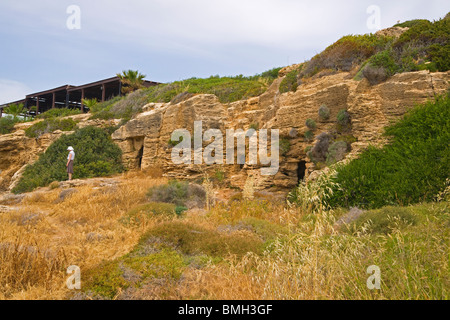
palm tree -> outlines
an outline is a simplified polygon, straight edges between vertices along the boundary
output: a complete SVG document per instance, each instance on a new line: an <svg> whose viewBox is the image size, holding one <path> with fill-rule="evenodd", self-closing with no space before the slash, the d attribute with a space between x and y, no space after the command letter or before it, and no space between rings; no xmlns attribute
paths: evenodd
<svg viewBox="0 0 450 320"><path fill-rule="evenodd" d="M144 87L143 84L143 79L147 76L140 73L136 70L136 71L132 70L128 70L126 71L122 71L122 74L117 74L121 81L123 86L122 87L122 92L123 94L127 94L134 91Z"/></svg>
<svg viewBox="0 0 450 320"><path fill-rule="evenodd" d="M87 107L91 112L93 108L98 104L98 100L94 98L92 99L84 99L82 100L82 104Z"/></svg>
<svg viewBox="0 0 450 320"><path fill-rule="evenodd" d="M14 120L17 120L18 116L23 113L24 113L24 107L23 103L19 103L21 104L11 104L4 110L6 114L12 115Z"/></svg>

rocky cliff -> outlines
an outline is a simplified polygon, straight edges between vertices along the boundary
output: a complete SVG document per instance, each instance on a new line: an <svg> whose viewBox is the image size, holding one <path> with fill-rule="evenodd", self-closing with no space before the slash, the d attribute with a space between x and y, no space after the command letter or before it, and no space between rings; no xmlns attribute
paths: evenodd
<svg viewBox="0 0 450 320"><path fill-rule="evenodd" d="M304 134L308 129L305 123L308 118L314 119L317 125L314 135L334 130L338 111L345 109L350 114L351 128L348 134L352 136L351 152L346 157L354 157L364 148L370 144L378 144L386 142L382 136L383 128L393 120L401 116L410 108L447 91L449 87L449 72L441 73L432 73L425 71L397 74L385 82L372 87L366 79L356 81L350 73L340 73L311 80L300 85L295 92L279 93L279 85L289 70L289 67L280 71L280 77L274 81L267 91L261 96L226 104L221 103L216 96L208 94L199 94L177 103L152 103L145 106L144 111L113 133L112 138L122 148L124 165L131 169L149 169L153 167L161 167L168 177L184 179L195 179L202 176L206 170L211 176L219 170L229 185L242 188L250 175L259 189L272 187L284 189L294 187L300 178L307 177L315 170L320 169L306 155L306 148L315 143L306 139ZM275 176L262 176L258 165L207 165L203 164L175 165L171 159L172 146L169 142L173 131L177 129L187 129L192 133L194 122L202 120L204 131L211 128L218 129L225 135L226 129L279 129L281 137L288 140L289 149L280 157L280 168ZM59 131L43 135L39 139L27 138L23 130L31 124L18 125L16 132L6 135L0 135L0 190L8 190L14 185L25 165L34 161L56 139L64 133ZM89 125L103 126L117 124L118 120L107 122L88 120L88 115L75 116L81 127ZM326 105L330 111L330 118L326 121L319 119L318 110L321 105Z"/></svg>
<svg viewBox="0 0 450 320"><path fill-rule="evenodd" d="M162 167L169 177L178 178L195 178L201 176L205 170L211 173L218 170L223 172L232 186L243 187L248 176L254 176L258 188L276 187L291 188L297 184L305 166L307 175L317 168L306 155L305 149L313 143L306 140L304 134L308 129L305 124L308 118L314 119L317 124L316 135L322 132L333 130L338 112L343 109L347 110L351 118L351 135L355 138L349 156L354 156L363 148L370 144L384 143L382 136L383 128L393 120L401 116L412 107L445 92L448 88L449 73L432 73L425 71L397 74L381 84L372 87L366 79L357 81L348 73L341 73L312 80L299 86L296 91L280 94L278 88L287 70L280 70L281 77L274 81L267 92L258 97L222 105L214 95L197 95L179 103L151 104L144 107L145 112L130 121L111 136L123 151L123 159L127 167L147 169L155 166ZM171 159L171 147L168 143L172 132L177 129L187 129L192 133L194 121L203 121L203 130L213 128L218 129L225 134L225 129L242 129L255 128L280 129L280 135L289 139L290 150L282 156L279 172L274 176L261 176L259 166L239 165L174 165ZM319 107L325 104L331 112L329 121L319 121L318 111Z"/></svg>

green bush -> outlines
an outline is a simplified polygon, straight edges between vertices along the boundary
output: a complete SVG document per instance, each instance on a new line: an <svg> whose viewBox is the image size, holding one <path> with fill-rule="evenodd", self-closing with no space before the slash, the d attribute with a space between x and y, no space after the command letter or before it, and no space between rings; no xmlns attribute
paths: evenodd
<svg viewBox="0 0 450 320"><path fill-rule="evenodd" d="M330 112L329 108L325 105L323 105L319 108L318 112L319 118L323 121L325 121L329 119L330 117Z"/></svg>
<svg viewBox="0 0 450 320"><path fill-rule="evenodd" d="M345 71L349 71L354 67L360 64L376 53L382 50L392 41L390 38L371 34L367 34L365 35L349 35L343 37L307 62L300 74L301 77L311 77L323 70Z"/></svg>
<svg viewBox="0 0 450 320"><path fill-rule="evenodd" d="M77 109L61 108L54 108L38 115L37 118L40 119L45 119L63 117L74 115L81 114L81 111Z"/></svg>
<svg viewBox="0 0 450 320"><path fill-rule="evenodd" d="M206 198L206 193L204 189L200 186L195 184L189 184L188 182L184 182L173 180L167 184L154 187L150 188L147 193L147 197L149 201L175 204L178 208L178 211L184 211L181 209L188 207L193 207L195 206L203 208L205 204Z"/></svg>
<svg viewBox="0 0 450 320"><path fill-rule="evenodd" d="M76 131L72 134L62 136L52 144L39 158L34 164L27 166L18 184L13 190L14 193L19 193L31 191L36 188L48 185L54 181L61 181L67 179L66 166L68 152L66 147L73 146L76 154L74 165L74 179L111 175L123 171L123 167L121 161L121 150L117 145L113 143L109 135L104 130L94 127L86 127Z"/></svg>
<svg viewBox="0 0 450 320"><path fill-rule="evenodd" d="M292 92L290 91L295 92L298 86L298 76L300 69L295 69L287 74L280 84L279 91L281 93Z"/></svg>
<svg viewBox="0 0 450 320"><path fill-rule="evenodd" d="M305 123L307 127L311 130L315 130L317 127L317 126L316 122L312 119L308 118L310 119L307 119Z"/></svg>
<svg viewBox="0 0 450 320"><path fill-rule="evenodd" d="M309 130L305 132L304 135L305 140L308 141L308 142L313 140L314 138L314 133L310 130Z"/></svg>
<svg viewBox="0 0 450 320"><path fill-rule="evenodd" d="M437 21L419 20L408 21L396 26L406 27L410 28L401 35L398 39L370 34L362 35L351 35L343 37L306 63L299 77L311 77L318 74L324 75L339 71L350 71L357 66L361 68L355 79L360 80L362 74L373 84L384 81L395 73L423 70L438 71L444 72L449 70L450 66L450 19L445 18Z"/></svg>
<svg viewBox="0 0 450 320"><path fill-rule="evenodd" d="M141 224L142 222L155 216L169 217L179 213L176 210L177 206L173 204L167 203L152 202L152 203L143 204L133 208L123 217L121 218L121 222L127 225L132 225Z"/></svg>
<svg viewBox="0 0 450 320"><path fill-rule="evenodd" d="M348 147L346 142L344 141L335 141L329 146L326 159L326 163L327 165L331 165L335 163L344 159L346 152L347 154Z"/></svg>
<svg viewBox="0 0 450 320"><path fill-rule="evenodd" d="M281 156L285 156L290 150L291 148L291 144L290 139L284 138L280 138L279 143L279 152Z"/></svg>
<svg viewBox="0 0 450 320"><path fill-rule="evenodd" d="M356 206L368 208L378 208L386 205L399 204L405 205L422 201L432 200L442 189L450 171L450 150L448 142L450 141L450 107L449 96L436 98L436 100L414 108L401 120L395 124L386 128L386 135L390 137L391 142L382 148L370 147L348 165L338 168L336 181L341 186L333 190L330 201L336 206Z"/></svg>
<svg viewBox="0 0 450 320"><path fill-rule="evenodd" d="M18 121L13 118L14 117L5 116L1 118L0 119L0 134L7 134L11 133L14 129L14 126Z"/></svg>
<svg viewBox="0 0 450 320"><path fill-rule="evenodd" d="M317 136L315 144L311 150L311 155L310 159L315 162L325 162L327 157L328 151L328 150L332 137L329 133L323 132Z"/></svg>
<svg viewBox="0 0 450 320"><path fill-rule="evenodd" d="M346 126L350 124L350 116L348 112L344 109L342 110L340 110L337 115L337 120L338 124L342 126Z"/></svg>
<svg viewBox="0 0 450 320"><path fill-rule="evenodd" d="M363 214L352 224L348 228L349 231L360 231L364 228L368 228L368 232L371 234L389 234L395 229L401 229L411 225L416 225L418 221L418 216L412 212L411 208L403 207L398 207L389 206L376 210L372 210Z"/></svg>
<svg viewBox="0 0 450 320"><path fill-rule="evenodd" d="M53 132L57 130L66 131L71 131L75 129L77 125L73 119L60 119L50 118L39 122L35 124L29 128L25 130L26 136L32 138L39 138L42 134Z"/></svg>
<svg viewBox="0 0 450 320"><path fill-rule="evenodd" d="M144 105L153 102L161 102L166 103L179 100L182 93L184 97L196 94L215 94L222 103L227 103L258 96L265 92L270 84L278 77L278 71L282 68L275 68L254 76L246 77L242 76L226 77L213 76L203 79L193 78L155 86L138 90L123 97L118 97L102 103L99 103L90 110L92 114L91 119L130 119L136 114L141 112Z"/></svg>

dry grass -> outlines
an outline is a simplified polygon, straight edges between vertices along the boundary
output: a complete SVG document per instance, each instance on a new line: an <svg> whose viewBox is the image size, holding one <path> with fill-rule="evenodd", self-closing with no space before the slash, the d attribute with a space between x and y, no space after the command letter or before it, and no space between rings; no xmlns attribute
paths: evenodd
<svg viewBox="0 0 450 320"><path fill-rule="evenodd" d="M108 292L112 292L115 299L227 299L231 300L288 299L447 299L450 285L448 259L449 220L448 201L403 208L420 217L416 225L392 222L387 233L370 232L379 221L375 219L366 223L358 224L350 231L339 231L334 227L336 218L341 215L316 204L318 189L313 185L300 187L297 193L303 200L296 205L283 205L258 199L233 201L217 204L208 211L194 209L181 217L148 217L135 224L123 224L121 219L146 203L147 189L168 182L160 178L149 178L148 172L131 172L115 178L119 183L104 187L89 185L78 187L75 192L59 202L61 189L40 191L27 195L16 210L0 215L0 299L69 299L74 292L65 287L67 266L76 265L82 269L82 288L88 286L89 274L97 274L99 283L105 279ZM371 265L378 265L382 271L381 290L368 290L366 268ZM119 286L127 282L131 275L141 277L140 286ZM108 265L119 273L109 278ZM155 271L166 273L173 276L154 276ZM84 298L92 296L85 292Z"/></svg>
<svg viewBox="0 0 450 320"><path fill-rule="evenodd" d="M65 287L65 282L68 276L65 272L68 266L77 265L84 271L97 265L102 261L116 258L128 253L138 241L141 235L152 222L136 227L126 227L118 221L121 216L137 205L145 202L145 194L149 187L164 183L165 179L149 179L145 173L131 172L117 178L121 180L117 186L97 187L88 185L76 188L76 192L67 197L61 202L57 202L61 190L37 191L26 196L17 211L0 215L0 299L65 299L69 291Z"/></svg>

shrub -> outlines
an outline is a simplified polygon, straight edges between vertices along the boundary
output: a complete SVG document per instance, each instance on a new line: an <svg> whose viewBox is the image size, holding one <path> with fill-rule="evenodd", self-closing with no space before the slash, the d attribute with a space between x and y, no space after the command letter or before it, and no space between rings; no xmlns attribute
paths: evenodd
<svg viewBox="0 0 450 320"><path fill-rule="evenodd" d="M169 217L179 213L176 212L176 205L167 203L152 202L146 204L140 205L130 210L125 216L121 218L121 222L127 225L140 224L144 221L151 218L155 216Z"/></svg>
<svg viewBox="0 0 450 320"><path fill-rule="evenodd" d="M416 225L418 221L418 217L412 212L410 208L388 206L378 210L373 210L365 213L356 220L353 224L349 226L348 230L360 231L364 228L368 228L368 232L372 234L386 234L391 233L393 229L400 229L412 225Z"/></svg>
<svg viewBox="0 0 450 320"><path fill-rule="evenodd" d="M302 77L310 77L318 73L322 70L349 71L355 66L360 64L374 54L382 50L391 40L390 38L370 34L368 35L349 35L343 37L307 62L300 75Z"/></svg>
<svg viewBox="0 0 450 320"><path fill-rule="evenodd" d="M362 75L368 80L371 85L376 85L388 79L388 74L384 68L382 67L375 67L369 64L367 64L362 71Z"/></svg>
<svg viewBox="0 0 450 320"><path fill-rule="evenodd" d="M305 123L308 128L312 130L315 130L317 127L316 122L312 119L308 118L310 119L307 119Z"/></svg>
<svg viewBox="0 0 450 320"><path fill-rule="evenodd" d="M330 112L329 108L325 105L323 105L319 108L318 113L320 120L325 121L329 119L330 117Z"/></svg>
<svg viewBox="0 0 450 320"><path fill-rule="evenodd" d="M73 119L58 119L50 118L39 122L35 124L29 128L25 130L26 136L32 138L39 138L41 135L59 130L64 131L71 131L75 129L77 125Z"/></svg>
<svg viewBox="0 0 450 320"><path fill-rule="evenodd" d="M304 136L306 141L308 141L308 142L313 140L314 136L314 133L310 130L309 130L305 132Z"/></svg>
<svg viewBox="0 0 450 320"><path fill-rule="evenodd" d="M281 156L284 156L290 151L291 147L291 143L289 139L285 138L281 138L279 141L279 151Z"/></svg>
<svg viewBox="0 0 450 320"><path fill-rule="evenodd" d="M142 239L141 243L147 242L148 244L153 239L157 239L168 245L175 247L184 254L191 255L205 254L214 257L224 257L231 253L241 257L249 252L261 253L262 246L262 242L257 236L250 233L242 233L228 234L220 233L215 230L210 230L198 225L185 223L177 222L169 222L158 225L150 230Z"/></svg>
<svg viewBox="0 0 450 320"><path fill-rule="evenodd" d="M5 117L0 118L0 134L7 134L11 133L14 129L14 125L18 122L12 117L7 116L9 117L3 116Z"/></svg>
<svg viewBox="0 0 450 320"><path fill-rule="evenodd" d="M206 192L201 186L184 182L173 180L167 184L154 187L150 188L147 193L147 197L150 201L168 203L174 204L179 207L179 211L182 207L186 208L199 207L204 207L206 199Z"/></svg>
<svg viewBox="0 0 450 320"><path fill-rule="evenodd" d="M291 92L289 91L295 92L298 86L298 79L299 69L295 69L287 74L280 84L279 91L281 93Z"/></svg>
<svg viewBox="0 0 450 320"><path fill-rule="evenodd" d="M342 126L346 126L350 124L350 117L349 113L346 110L342 109L344 110L340 110L337 115L337 120L338 124Z"/></svg>
<svg viewBox="0 0 450 320"><path fill-rule="evenodd" d="M74 115L81 114L81 111L77 109L61 108L54 108L40 114L35 118L41 119L45 119L63 117Z"/></svg>
<svg viewBox="0 0 450 320"><path fill-rule="evenodd" d="M326 160L327 165L331 165L335 163L344 159L346 153L348 148L347 143L344 141L335 141L329 146L327 155Z"/></svg>
<svg viewBox="0 0 450 320"><path fill-rule="evenodd" d="M340 190L335 190L332 200L335 206L355 206L369 208L375 208L400 203L404 205L432 199L441 189L449 175L450 169L450 149L448 143L450 139L450 104L448 95L414 108L407 113L402 120L386 128L386 135L390 137L391 142L382 148L370 147L356 159L338 169L336 181L340 186Z"/></svg>
<svg viewBox="0 0 450 320"><path fill-rule="evenodd" d="M316 137L316 142L314 146L311 150L311 156L312 156L311 160L315 162L322 162L326 161L329 145L332 138L332 137L329 133L323 132Z"/></svg>
<svg viewBox="0 0 450 320"><path fill-rule="evenodd" d="M54 181L61 181L67 178L66 168L67 146L73 146L75 150L76 154L74 165L74 179L85 178L89 178L114 174L124 171L121 161L121 150L117 145L113 143L110 137L104 130L94 127L86 127L76 131L72 134L62 136L51 145L39 158L34 164L27 166L18 184L13 190L14 193L19 193L31 191L35 188L48 185Z"/></svg>

